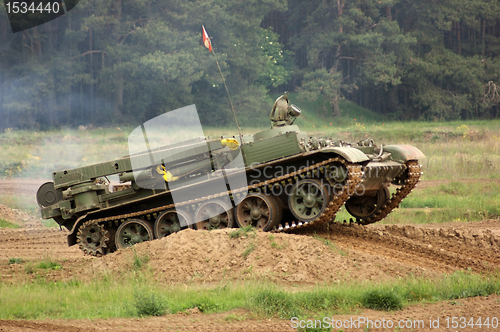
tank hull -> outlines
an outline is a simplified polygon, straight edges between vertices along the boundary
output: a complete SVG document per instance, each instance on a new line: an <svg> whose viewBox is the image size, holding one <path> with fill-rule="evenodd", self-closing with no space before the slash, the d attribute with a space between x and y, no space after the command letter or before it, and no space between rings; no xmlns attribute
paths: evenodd
<svg viewBox="0 0 500 332"><path fill-rule="evenodd" d="M251 226L269 232L285 232L295 229L315 227L335 220L336 213L344 206L359 224L368 224L382 220L412 191L421 176L418 160L425 157L417 148L407 145L376 146L371 140L353 143L314 138L299 130L292 120L279 117L281 125L251 136L219 138L199 137L134 154L115 160L78 168L53 172L53 183L44 184L37 194L43 219L51 218L70 231L67 242L71 246L77 244L87 254L99 256L145 241L161 238L185 228L206 229ZM107 176L117 174L122 184L114 186L104 180ZM392 185L398 186L396 192L391 195L388 188Z"/></svg>

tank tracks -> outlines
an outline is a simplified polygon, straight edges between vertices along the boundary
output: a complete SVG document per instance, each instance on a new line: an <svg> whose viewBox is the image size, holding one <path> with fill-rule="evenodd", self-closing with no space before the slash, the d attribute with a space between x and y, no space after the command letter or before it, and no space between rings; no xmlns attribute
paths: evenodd
<svg viewBox="0 0 500 332"><path fill-rule="evenodd" d="M357 221L359 224L366 225L374 223L379 221L386 217L391 211L398 207L401 202L415 187L420 180L422 174L421 169L421 165L418 164L418 161L408 161L406 165L408 170L408 178L404 180L404 182L402 186L396 190L396 193L393 193L392 196L382 207L375 215L365 220L359 220Z"/></svg>
<svg viewBox="0 0 500 332"><path fill-rule="evenodd" d="M340 191L340 195L335 195L323 212L318 218L309 222L292 222L290 226L287 222L284 227L280 223L279 228L275 228L272 232L285 232L297 229L301 229L318 226L329 222L330 220L334 219L336 214L353 193L354 195L356 188L362 181L363 172L361 165L349 164L344 163L348 170L347 177L345 184Z"/></svg>
<svg viewBox="0 0 500 332"><path fill-rule="evenodd" d="M87 226L94 225L104 225L107 223L122 221L131 218L148 216L168 209L175 208L201 203L205 201L225 196L229 194L233 200L243 193L248 192L259 191L266 192L276 186L289 184L299 181L299 179L308 178L328 171L329 166L336 166L340 163L345 166L348 172L342 188L336 196L335 194L328 205L317 219L307 222L291 222L291 224L280 225L271 231L277 233L314 227L324 224L335 218L336 214L349 198L355 191L358 185L362 182L363 176L362 165L349 163L340 157L335 157L288 174L245 187L230 191L191 200L175 204L169 204L164 206L136 212L96 219L86 221L83 225ZM395 208L398 207L400 202L408 195L418 182L420 177L420 165L416 162L411 161L406 164L409 170L409 176L403 185L383 207L376 215L366 220L357 221L364 225L370 224L381 220ZM87 254L98 256L101 254L101 250L85 250L85 248L81 248ZM79 241L81 247L83 243Z"/></svg>
<svg viewBox="0 0 500 332"><path fill-rule="evenodd" d="M391 212L398 207L401 202L415 187L420 180L422 174L421 169L421 165L418 164L418 161L410 161L406 164L408 171L408 178L404 180L401 188L396 189L396 193L393 193L391 197L374 216L373 216L364 220L357 219L357 223L363 225L371 224L379 221L386 217ZM287 222L283 228L280 224L280 228L273 231L276 232L288 231L294 229L298 229L309 226L316 226L327 223L335 218L335 215L343 204L347 201L354 191L359 182L353 179L352 178L350 183L345 185L340 196L335 196L323 214L317 219L305 224L292 222L292 223L289 227Z"/></svg>

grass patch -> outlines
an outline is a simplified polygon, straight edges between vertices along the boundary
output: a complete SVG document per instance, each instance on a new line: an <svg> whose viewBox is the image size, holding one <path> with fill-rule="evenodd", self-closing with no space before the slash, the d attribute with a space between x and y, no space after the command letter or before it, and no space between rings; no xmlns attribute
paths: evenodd
<svg viewBox="0 0 500 332"><path fill-rule="evenodd" d="M460 299L479 296L487 296L491 294L500 294L500 285L497 280L490 278L483 279L477 275L471 275L461 272L457 272L449 277L449 282L445 283L441 282L436 288L436 292L440 294L439 299Z"/></svg>
<svg viewBox="0 0 500 332"><path fill-rule="evenodd" d="M230 322L236 322L243 321L247 319L246 315L240 315L230 314L225 317L224 318L225 321Z"/></svg>
<svg viewBox="0 0 500 332"><path fill-rule="evenodd" d="M375 290L370 290L364 293L361 298L361 302L364 307L376 310L386 311L399 310L403 308L402 300L398 294L391 290L383 289L373 289Z"/></svg>
<svg viewBox="0 0 500 332"><path fill-rule="evenodd" d="M256 244L254 242L250 242L248 246L242 254L244 258L247 258L248 255L256 249Z"/></svg>
<svg viewBox="0 0 500 332"><path fill-rule="evenodd" d="M111 128L83 131L64 128L62 129L38 132L23 130L13 130L0 134L0 143L2 147L0 154L0 177L36 177L45 176L49 178L52 171L78 167L104 161L103 156L108 160L116 159L128 154L127 143L127 137L133 128L125 128L121 131Z"/></svg>
<svg viewBox="0 0 500 332"><path fill-rule="evenodd" d="M325 316L342 313L352 313L364 307L392 310L413 303L444 300L449 301L474 296L484 296L495 293L500 295L500 275L485 276L464 272L459 272L434 280L415 278L407 278L384 283L348 283L325 285L319 285L314 288L305 290L291 290L285 286L276 285L264 279L242 282L232 282L215 286L191 284L180 287L176 285L161 285L156 282L153 276L139 275L135 272L118 279L107 276L98 277L94 281L85 283L80 281L50 282L38 277L32 282L10 285L4 283L0 284L0 302L2 306L0 313L0 319L39 319L46 318L89 319L121 317L137 317L182 312L195 307L204 313L223 312L238 308L243 308L263 317L278 317L284 319L295 317L312 317L321 312Z"/></svg>
<svg viewBox="0 0 500 332"><path fill-rule="evenodd" d="M268 239L272 242L270 243L272 248L279 249L279 250L283 249L288 246L288 243L281 244L281 245L274 241L275 237L274 235L270 234L269 236L268 234Z"/></svg>
<svg viewBox="0 0 500 332"><path fill-rule="evenodd" d="M253 238L255 238L256 234L256 230L254 226L249 225L244 227L243 227L233 231L229 232L229 237L233 239L240 238L245 237L243 238L247 238L250 236Z"/></svg>
<svg viewBox="0 0 500 332"><path fill-rule="evenodd" d="M26 274L33 274L35 273L35 269L32 263L28 263L24 268Z"/></svg>
<svg viewBox="0 0 500 332"><path fill-rule="evenodd" d="M146 266L150 259L148 254L147 253L141 254L137 254L136 248L132 247L133 252L134 252L132 265L135 271L141 270Z"/></svg>
<svg viewBox="0 0 500 332"><path fill-rule="evenodd" d="M0 228L19 228L20 226L11 222L7 221L3 219L0 219Z"/></svg>
<svg viewBox="0 0 500 332"><path fill-rule="evenodd" d="M31 282L15 285L0 284L0 300L2 307L0 314L1 318L16 319L70 318L79 319L125 317L137 316L133 303L134 288L116 282L109 279L102 278L90 283L83 283L78 280L53 282L47 281L42 278L36 278Z"/></svg>
<svg viewBox="0 0 500 332"><path fill-rule="evenodd" d="M161 316L165 314L167 310L167 303L165 299L160 295L155 294L150 292L143 292L139 293L136 293L134 297L134 305L137 311L137 315L141 317L154 316Z"/></svg>
<svg viewBox="0 0 500 332"><path fill-rule="evenodd" d="M208 313L219 312L222 305L216 301L212 298L207 295L209 294L205 294L205 295L198 299L194 303L193 308L198 308L201 312L206 313Z"/></svg>
<svg viewBox="0 0 500 332"><path fill-rule="evenodd" d="M379 222L383 224L403 223L422 224L455 221L466 222L500 218L500 186L495 182L472 182L474 181L462 182L453 181L446 184L430 187L420 190L415 190L402 201L398 209L393 210L389 215ZM339 222L353 218L344 208L336 216L336 221ZM394 188L390 191L394 192Z"/></svg>
<svg viewBox="0 0 500 332"><path fill-rule="evenodd" d="M63 268L59 263L50 260L46 260L41 262L37 265L37 269L38 268L46 270L59 270Z"/></svg>
<svg viewBox="0 0 500 332"><path fill-rule="evenodd" d="M391 216L390 214L385 222L390 222L397 218L401 219L405 217L410 219L412 223L423 223L447 221L474 221L479 220L492 219L500 217L500 207L497 202L500 201L500 187L495 183L470 183L453 182L435 187L431 187L412 192L400 205L401 209L396 211L400 215Z"/></svg>
<svg viewBox="0 0 500 332"><path fill-rule="evenodd" d="M276 316L282 319L288 319L300 315L300 308L293 298L292 294L288 292L271 288L267 289L261 290L251 299L252 304L257 311L267 316Z"/></svg>
<svg viewBox="0 0 500 332"><path fill-rule="evenodd" d="M16 264L20 264L23 263L23 259L19 258L10 258L8 262L8 265Z"/></svg>

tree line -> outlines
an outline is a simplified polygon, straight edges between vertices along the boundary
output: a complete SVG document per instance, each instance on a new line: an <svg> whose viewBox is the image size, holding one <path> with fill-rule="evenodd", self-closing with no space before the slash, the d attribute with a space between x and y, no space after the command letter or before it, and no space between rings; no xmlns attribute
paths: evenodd
<svg viewBox="0 0 500 332"><path fill-rule="evenodd" d="M66 15L43 25L15 34L11 32L6 12L0 7L0 128L19 128L40 129L83 124L105 125L127 123L136 125L166 111L195 103L203 123L209 125L234 125L225 89L214 56L200 43L202 23L211 36L213 47L241 122L245 125L265 123L272 102L268 94L294 90L302 100L324 100L322 114L328 117L342 115L338 100L345 98L392 119L439 119L498 118L500 71L500 2L492 0L457 1L363 0L246 0L80 0L77 6Z"/></svg>

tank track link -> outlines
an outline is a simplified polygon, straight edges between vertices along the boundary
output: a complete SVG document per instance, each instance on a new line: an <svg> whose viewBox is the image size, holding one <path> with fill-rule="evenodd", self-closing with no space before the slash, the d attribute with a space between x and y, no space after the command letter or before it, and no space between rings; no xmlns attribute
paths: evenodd
<svg viewBox="0 0 500 332"><path fill-rule="evenodd" d="M291 225L285 222L285 226L280 225L279 228L274 229L272 232L288 232L293 230L302 229L313 227L328 223L330 220L334 219L336 214L354 192L357 186L361 183L363 174L361 165L351 164L347 164L348 173L347 176L347 180L339 195L335 195L323 212L318 218L309 222L292 222Z"/></svg>
<svg viewBox="0 0 500 332"><path fill-rule="evenodd" d="M415 187L420 180L421 175L423 174L421 171L421 165L418 164L418 161L408 161L406 164L408 171L408 178L404 180L404 182L402 186L396 190L396 193L393 193L391 199L389 199L375 215L371 217L364 220L358 220L357 223L364 225L372 224L381 220L387 216L391 212L398 207L401 202Z"/></svg>

